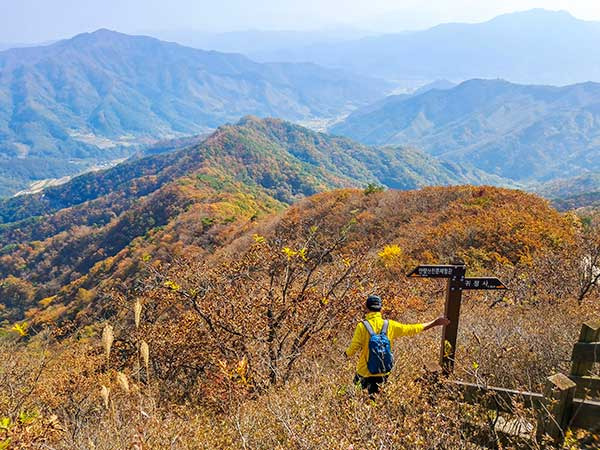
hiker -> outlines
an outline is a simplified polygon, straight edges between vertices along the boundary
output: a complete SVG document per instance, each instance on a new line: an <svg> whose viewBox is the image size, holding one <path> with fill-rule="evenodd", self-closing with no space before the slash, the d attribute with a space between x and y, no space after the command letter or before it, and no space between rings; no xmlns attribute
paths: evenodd
<svg viewBox="0 0 600 450"><path fill-rule="evenodd" d="M350 345L345 351L345 356L350 357L360 351L354 383L359 383L363 389L367 389L371 396L378 392L380 385L385 382L392 368L393 362L393 356L391 346L395 338L405 336L411 336L434 327L447 325L451 322L445 317L440 317L428 323L414 324L404 324L391 320L384 320L381 315L382 301L378 295L371 295L366 299L365 312L365 320L357 325Z"/></svg>

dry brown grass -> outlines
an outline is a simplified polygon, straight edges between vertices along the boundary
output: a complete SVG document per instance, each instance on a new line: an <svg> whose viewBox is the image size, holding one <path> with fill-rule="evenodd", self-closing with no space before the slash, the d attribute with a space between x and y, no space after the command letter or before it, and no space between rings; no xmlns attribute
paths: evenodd
<svg viewBox="0 0 600 450"><path fill-rule="evenodd" d="M427 333L397 341L395 370L384 390L374 402L351 384L354 362L340 356L351 331L347 327L328 354L303 359L301 367L287 384L274 387L261 394L240 396L234 379L227 394L222 396L220 411L203 405L202 397L186 403L174 403L163 399L161 380L123 388L124 379L131 378L130 368L103 370L103 348L90 339L68 344L44 343L40 336L27 346L15 342L3 348L0 373L15 392L32 393L25 398L0 393L1 414L12 411L37 411L39 424L56 414L58 426L39 428L36 436L30 436L21 428L18 439L31 448L109 449L120 448L158 449L239 448L265 449L278 448L310 449L317 448L361 449L382 448L476 448L484 442L491 446L497 445L493 431L494 414L459 403L452 389L431 390L428 385L418 381L423 365L438 354L439 333ZM464 301L456 377L482 380L492 384L537 390L546 376L557 370L566 370L568 355L582 321L600 312L592 302L579 308L576 302L530 309L518 306L491 309L472 299ZM536 421L531 411L517 409L516 414L524 421L532 424ZM407 310L400 316L407 319L425 314ZM472 424L478 424L485 432L476 439ZM110 389L109 408L100 386ZM46 363L39 363L41 354L50 355ZM512 448L520 448L520 443L515 441Z"/></svg>

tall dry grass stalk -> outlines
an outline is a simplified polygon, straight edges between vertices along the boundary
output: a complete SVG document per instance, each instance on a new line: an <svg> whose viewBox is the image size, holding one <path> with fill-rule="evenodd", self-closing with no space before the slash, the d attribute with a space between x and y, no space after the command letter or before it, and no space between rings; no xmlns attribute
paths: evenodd
<svg viewBox="0 0 600 450"><path fill-rule="evenodd" d="M110 389L103 385L101 388L101 396L104 402L105 408L108 409L109 407L109 401L110 393Z"/></svg>
<svg viewBox="0 0 600 450"><path fill-rule="evenodd" d="M130 391L129 382L126 375L125 374L121 372L117 372L117 381L119 385L125 392L129 393Z"/></svg>
<svg viewBox="0 0 600 450"><path fill-rule="evenodd" d="M146 341L142 341L141 345L140 346L140 353L146 369L146 374L148 380L149 378L149 346Z"/></svg>
<svg viewBox="0 0 600 450"><path fill-rule="evenodd" d="M139 298L137 298L134 305L134 320L136 329L138 329L141 321L142 304ZM138 379L138 383L142 382L141 381L141 373L140 354L142 350L142 347L140 347L137 356L137 367L136 367ZM138 337L138 343L139 341L139 335Z"/></svg>
<svg viewBox="0 0 600 450"><path fill-rule="evenodd" d="M102 334L102 343L106 354L107 366L109 360L111 348L114 341L114 333L112 325L107 324L104 328Z"/></svg>
<svg viewBox="0 0 600 450"><path fill-rule="evenodd" d="M138 328L140 324L141 318L142 307L140 299L138 298L135 303L134 306L134 311L135 327Z"/></svg>

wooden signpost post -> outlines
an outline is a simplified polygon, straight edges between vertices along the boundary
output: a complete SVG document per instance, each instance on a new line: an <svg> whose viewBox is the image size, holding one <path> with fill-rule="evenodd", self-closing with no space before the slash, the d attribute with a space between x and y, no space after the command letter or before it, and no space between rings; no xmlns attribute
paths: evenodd
<svg viewBox="0 0 600 450"><path fill-rule="evenodd" d="M466 277L466 267L464 263L460 262L454 264L446 265L421 265L417 267L407 275L408 277L429 278L448 278L444 316L450 320L449 325L443 327L440 355L440 364L444 373L448 374L453 371L454 365L459 320L462 295L462 290L496 290L507 289L505 285L496 278L481 278L483 277L472 278Z"/></svg>

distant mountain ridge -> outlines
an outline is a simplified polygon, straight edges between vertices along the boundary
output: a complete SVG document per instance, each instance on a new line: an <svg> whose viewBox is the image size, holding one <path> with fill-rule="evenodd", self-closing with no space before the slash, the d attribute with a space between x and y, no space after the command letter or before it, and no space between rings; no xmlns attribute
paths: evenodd
<svg viewBox="0 0 600 450"><path fill-rule="evenodd" d="M18 190L12 185L23 185L26 181L75 173L91 161L115 159L131 154L131 144L185 135L202 133L248 114L296 119L336 116L356 106L364 105L383 96L390 86L385 82L307 64L258 64L241 55L202 51L142 36L130 36L106 30L98 30L47 46L11 49L0 54L0 196Z"/></svg>
<svg viewBox="0 0 600 450"><path fill-rule="evenodd" d="M559 85L578 83L590 80L600 81L600 55L596 49L600 36L600 22L590 22L577 19L565 11L552 11L535 9L502 15L483 23L454 23L442 24L426 30L386 34L337 43L324 44L261 56L265 60L309 61L332 67L342 67L359 73L370 74L392 80L432 80L442 78L461 80L476 78L502 78L518 83L550 84Z"/></svg>
<svg viewBox="0 0 600 450"><path fill-rule="evenodd" d="M420 95L408 97L402 96L392 97L357 111L341 123L334 125L329 131L372 145L388 145L393 144L414 146L448 161L467 162L487 172L518 181L540 181L578 175L586 171L600 169L600 84L591 82L564 87L519 85L500 80L476 80L467 81L449 90L431 90Z"/></svg>
<svg viewBox="0 0 600 450"><path fill-rule="evenodd" d="M286 50L293 49L300 49L312 45L322 45L330 43L347 41L377 34L350 27L339 27L331 29L304 31L286 30L250 30L224 32L186 31L149 31L143 34L156 37L162 40L177 42L185 46L207 50L213 50L228 53L241 53L258 62L263 62L263 56L268 54L267 58L276 61L285 61ZM284 59L275 57L280 51Z"/></svg>

